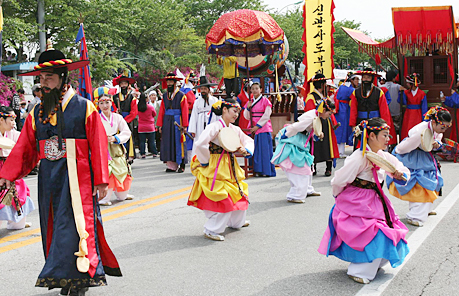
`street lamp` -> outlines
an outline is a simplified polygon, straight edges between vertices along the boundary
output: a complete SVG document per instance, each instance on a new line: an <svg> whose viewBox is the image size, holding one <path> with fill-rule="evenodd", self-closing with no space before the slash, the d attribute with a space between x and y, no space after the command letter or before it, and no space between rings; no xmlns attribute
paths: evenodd
<svg viewBox="0 0 459 296"><path fill-rule="evenodd" d="M304 2L302 1L298 1L298 2L290 4L287 5L280 9L278 12L280 14L281 11L286 8L293 5L298 5Z"/></svg>

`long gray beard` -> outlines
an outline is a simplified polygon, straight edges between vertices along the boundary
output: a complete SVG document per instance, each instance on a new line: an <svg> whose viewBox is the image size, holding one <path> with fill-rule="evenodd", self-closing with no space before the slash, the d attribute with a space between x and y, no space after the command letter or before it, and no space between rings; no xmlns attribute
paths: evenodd
<svg viewBox="0 0 459 296"><path fill-rule="evenodd" d="M43 116L46 117L50 114L53 109L54 111L54 109L60 98L61 94L60 90L59 90L55 88L48 93L42 92L43 96L42 100L43 102Z"/></svg>

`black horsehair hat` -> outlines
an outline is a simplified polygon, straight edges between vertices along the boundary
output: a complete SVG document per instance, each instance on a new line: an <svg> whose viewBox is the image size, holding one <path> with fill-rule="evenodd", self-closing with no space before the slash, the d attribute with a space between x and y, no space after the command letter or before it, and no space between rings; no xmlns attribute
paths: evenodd
<svg viewBox="0 0 459 296"><path fill-rule="evenodd" d="M34 70L17 75L20 76L35 76L39 75L42 71L53 70L59 68L67 68L68 71L70 71L81 68L89 64L89 60L80 60L75 62L70 59L67 59L64 54L60 51L55 49L52 49L45 51L40 55L39 60L39 64L33 68Z"/></svg>

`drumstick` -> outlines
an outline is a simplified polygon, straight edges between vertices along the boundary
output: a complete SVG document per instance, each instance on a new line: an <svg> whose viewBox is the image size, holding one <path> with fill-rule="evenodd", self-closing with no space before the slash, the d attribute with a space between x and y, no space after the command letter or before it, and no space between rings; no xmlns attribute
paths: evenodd
<svg viewBox="0 0 459 296"><path fill-rule="evenodd" d="M174 120L174 125L175 125L181 129L182 129L182 130L190 139L194 140L194 137L189 133L187 132L189 131L184 130L184 128L175 121Z"/></svg>

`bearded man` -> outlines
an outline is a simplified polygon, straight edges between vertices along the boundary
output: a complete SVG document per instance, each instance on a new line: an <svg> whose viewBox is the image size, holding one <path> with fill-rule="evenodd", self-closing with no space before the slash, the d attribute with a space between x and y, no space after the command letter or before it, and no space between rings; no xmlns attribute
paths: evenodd
<svg viewBox="0 0 459 296"><path fill-rule="evenodd" d="M131 134L135 132L136 118L138 114L136 94L136 90L133 91L131 87L135 82L134 78L130 78L123 75L120 75L113 80L113 86L119 85L120 91L118 94L114 95L113 100L116 107L127 123L131 131ZM131 135L130 140L125 144L127 151L128 158L130 163L132 163L135 157L134 142Z"/></svg>
<svg viewBox="0 0 459 296"><path fill-rule="evenodd" d="M385 120L390 127L390 132L391 138L388 145L397 144L397 140L395 130L392 119L385 96L383 91L375 85L375 78L381 75L377 74L372 68L367 68L362 71L358 71L354 74L362 76L361 85L354 90L350 97L351 99L351 105L349 125L355 130L362 120L367 120L374 117L379 117ZM356 143L354 143L354 148L356 148Z"/></svg>
<svg viewBox="0 0 459 296"><path fill-rule="evenodd" d="M211 111L212 105L218 101L218 99L210 94L210 87L217 85L214 83L210 83L206 76L201 76L199 85L200 93L194 103L192 111L188 128L188 132L193 136L195 141L197 141L200 135L204 130L207 125L219 119L219 116L215 116ZM192 156L195 155L194 151L195 147L193 145Z"/></svg>
<svg viewBox="0 0 459 296"><path fill-rule="evenodd" d="M188 105L186 96L177 87L177 82L183 79L178 77L173 73L168 73L165 78L162 79L162 87L167 90L163 95L163 99L161 103L160 109L156 125L159 127L159 131L162 135L160 160L166 163L167 167L166 172L172 172L183 173L185 169L185 164L187 159L186 140L184 137L183 133L188 125ZM180 126L178 127L175 123L176 123Z"/></svg>
<svg viewBox="0 0 459 296"><path fill-rule="evenodd" d="M77 95L68 82L68 72L88 65L89 61L73 61L65 58L63 53L57 50L47 50L40 55L39 63L33 71L21 74L25 76L39 75L43 95L42 102L34 106L25 123L19 139L5 163L0 173L0 185L10 186L12 182L27 175L40 159L40 169L38 179L38 197L42 243L46 262L37 280L36 286L50 289L61 288L61 295L84 295L88 287L106 285L105 274L121 276L119 265L105 240L98 200L106 196L109 179L108 170L107 137L99 115L92 102Z"/></svg>

